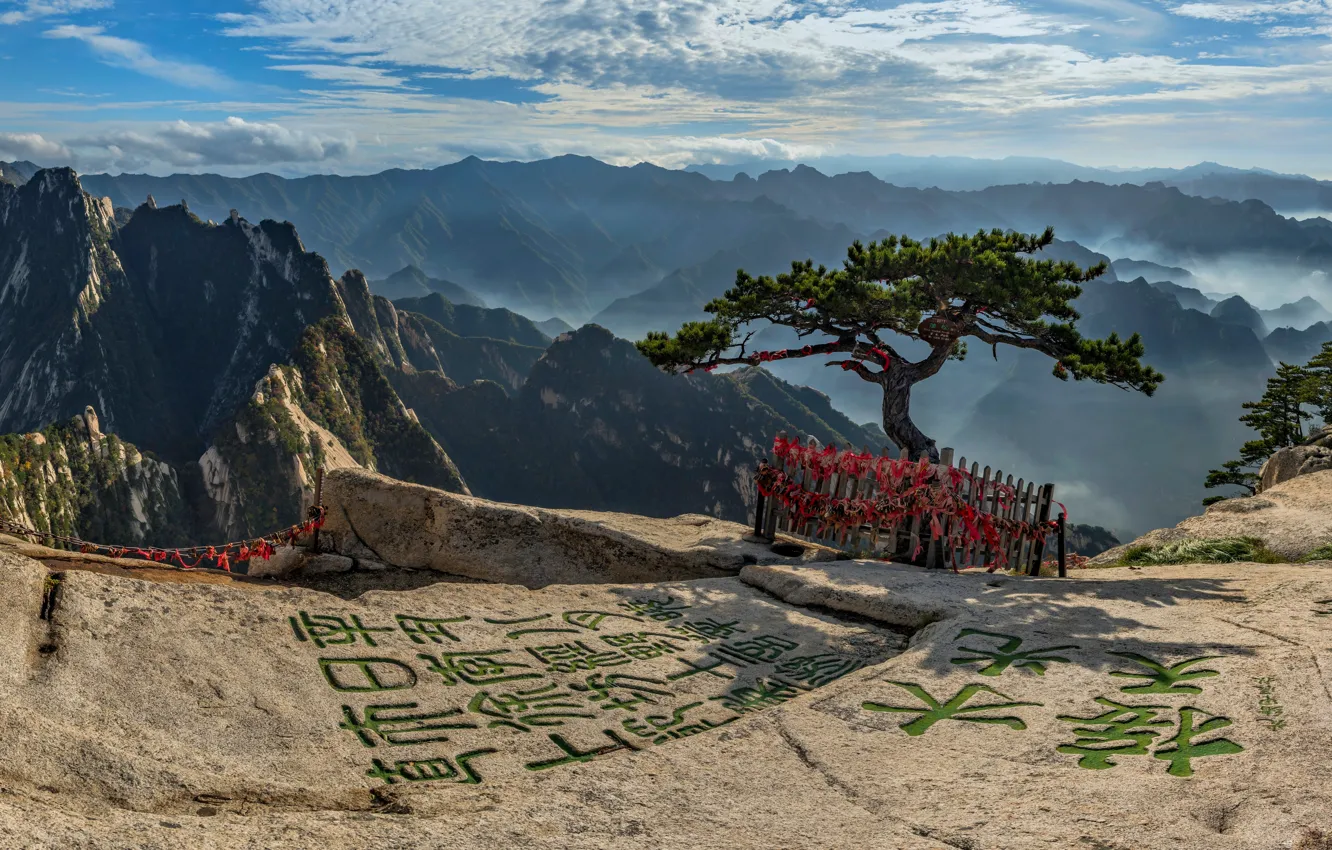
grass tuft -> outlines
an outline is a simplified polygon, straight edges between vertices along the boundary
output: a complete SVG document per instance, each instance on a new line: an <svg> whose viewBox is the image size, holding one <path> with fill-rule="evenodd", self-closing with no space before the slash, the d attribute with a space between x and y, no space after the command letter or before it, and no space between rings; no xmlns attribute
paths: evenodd
<svg viewBox="0 0 1332 850"><path fill-rule="evenodd" d="M1155 546L1143 545L1130 547L1121 556L1117 564L1124 566L1162 565L1172 564L1252 562L1265 563L1287 563L1286 559L1268 549L1260 538L1246 536L1225 538L1184 540Z"/></svg>
<svg viewBox="0 0 1332 850"><path fill-rule="evenodd" d="M1300 560L1302 562L1307 562L1315 560L1332 560L1332 544L1325 544L1316 548L1303 556Z"/></svg>

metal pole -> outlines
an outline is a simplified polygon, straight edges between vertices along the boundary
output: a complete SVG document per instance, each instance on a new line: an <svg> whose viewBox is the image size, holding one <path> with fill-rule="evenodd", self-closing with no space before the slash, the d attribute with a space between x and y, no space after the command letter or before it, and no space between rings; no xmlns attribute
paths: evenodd
<svg viewBox="0 0 1332 850"><path fill-rule="evenodd" d="M1058 520L1058 576L1062 578L1066 577L1065 540L1066 513L1061 511Z"/></svg>
<svg viewBox="0 0 1332 850"><path fill-rule="evenodd" d="M321 466L316 469L316 477L314 499L314 506L322 506L322 488L324 473L324 468ZM313 532L312 546L315 553L319 552L319 540L320 530L317 526Z"/></svg>

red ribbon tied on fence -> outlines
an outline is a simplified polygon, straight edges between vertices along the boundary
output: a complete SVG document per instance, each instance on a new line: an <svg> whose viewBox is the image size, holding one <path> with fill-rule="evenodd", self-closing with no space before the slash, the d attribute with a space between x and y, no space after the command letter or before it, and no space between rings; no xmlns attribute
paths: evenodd
<svg viewBox="0 0 1332 850"><path fill-rule="evenodd" d="M987 569L993 573L1008 561L1008 551L1000 545L1005 535L1020 542L1039 542L1058 527L1057 521L1031 522L1002 515L1016 502L1017 492L1009 485L972 477L968 471L929 463L925 457L918 461L880 457L830 446L820 449L780 436L774 439L773 452L779 463L762 467L756 476L757 491L766 498L775 498L799 522L815 521L821 530L829 528L846 529L867 524L897 524L917 518L926 519L932 540L944 540L946 551L973 544L984 545L996 554ZM825 480L837 472L850 477L873 477L876 489L874 498L837 497L808 490L808 484ZM976 486L994 499L997 513L980 510L972 501ZM799 482L786 469L804 472ZM944 519L956 520L946 530Z"/></svg>

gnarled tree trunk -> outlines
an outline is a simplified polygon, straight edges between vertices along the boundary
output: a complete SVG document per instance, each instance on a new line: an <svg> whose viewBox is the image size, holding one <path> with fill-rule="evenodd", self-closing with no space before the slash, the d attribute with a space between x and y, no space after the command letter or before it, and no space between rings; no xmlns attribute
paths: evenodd
<svg viewBox="0 0 1332 850"><path fill-rule="evenodd" d="M910 393L917 376L910 370L890 367L880 378L883 394L882 408L883 428L888 437L901 451L904 457L914 460L918 460L922 452L927 452L931 462L938 462L939 454L935 441L927 436L915 425L910 416Z"/></svg>

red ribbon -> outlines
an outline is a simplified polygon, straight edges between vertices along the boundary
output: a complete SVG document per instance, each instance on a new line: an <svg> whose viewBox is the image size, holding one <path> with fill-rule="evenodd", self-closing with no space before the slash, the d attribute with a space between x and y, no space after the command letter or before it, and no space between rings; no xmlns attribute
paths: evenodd
<svg viewBox="0 0 1332 850"><path fill-rule="evenodd" d="M798 522L817 521L819 525L846 528L866 524L897 524L919 517L927 520L932 539L946 539L951 548L971 543L984 545L997 552L988 569L992 572L1007 562L1007 552L999 549L1004 533L1023 541L1040 541L1057 528L1057 521L1034 523L981 511L963 495L962 484L970 482L994 495L1000 514L1015 502L1017 494L1009 485L973 479L966 470L932 464L925 458L918 462L839 450L832 446L816 449L802 445L798 439L775 438L773 452L781 463L763 468L755 480L760 494L777 499ZM873 477L877 486L875 498L834 498L827 494L811 492L807 485L824 480L839 471L848 476ZM803 470L804 478L799 482L782 469ZM956 519L951 531L944 533L943 518Z"/></svg>

